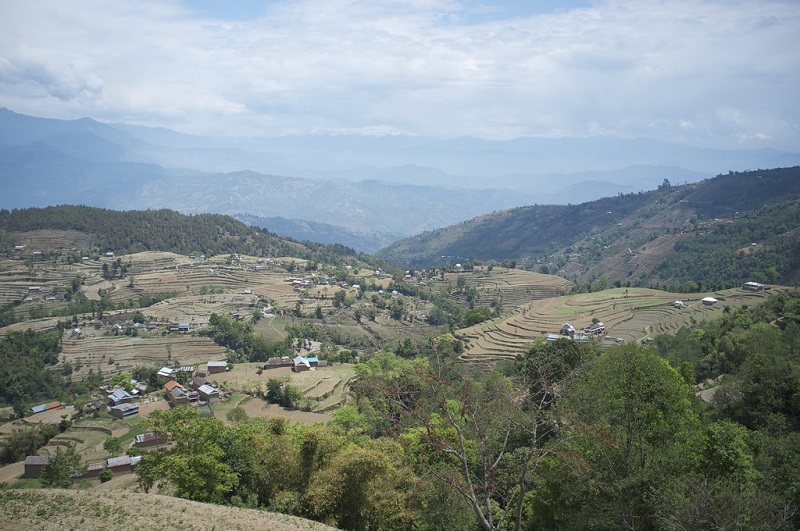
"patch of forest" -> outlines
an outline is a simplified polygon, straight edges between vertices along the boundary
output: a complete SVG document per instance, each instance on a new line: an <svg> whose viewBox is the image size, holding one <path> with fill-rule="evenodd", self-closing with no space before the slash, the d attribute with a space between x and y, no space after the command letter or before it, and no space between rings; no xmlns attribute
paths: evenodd
<svg viewBox="0 0 800 531"><path fill-rule="evenodd" d="M356 256L356 252L342 245L326 245L309 242L298 242L277 236L257 227L251 227L229 216L214 214L185 215L172 210L119 211L85 206L62 205L43 208L0 210L0 230L6 233L45 230L74 230L93 235L95 252L113 251L118 254L127 254L145 251L166 251L187 255L193 253L211 256L226 253L238 253L259 256L289 256L335 264L347 258ZM7 248L14 245L5 234L3 245Z"/></svg>
<svg viewBox="0 0 800 531"><path fill-rule="evenodd" d="M698 291L734 287L749 281L778 284L796 284L800 267L800 240L797 232L800 227L800 201L791 201L784 203L766 206L751 215L737 219L731 223L719 224L709 232L688 235L677 242L672 252L654 266L650 276L668 284L679 284L680 291Z"/></svg>

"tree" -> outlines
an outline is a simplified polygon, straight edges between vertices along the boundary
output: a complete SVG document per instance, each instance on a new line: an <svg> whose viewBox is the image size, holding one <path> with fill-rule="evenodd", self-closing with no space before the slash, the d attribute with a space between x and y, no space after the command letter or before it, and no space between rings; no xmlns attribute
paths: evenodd
<svg viewBox="0 0 800 531"><path fill-rule="evenodd" d="M245 411L241 406L237 406L230 410L226 414L226 419L230 422L236 424L247 422L249 419L249 417Z"/></svg>
<svg viewBox="0 0 800 531"><path fill-rule="evenodd" d="M113 472L110 468L105 468L99 473L98 477L101 483L104 483L113 479Z"/></svg>
<svg viewBox="0 0 800 531"><path fill-rule="evenodd" d="M124 372L115 375L112 377L111 382L112 387L117 388L121 388L130 393L133 390L134 386L131 373Z"/></svg>
<svg viewBox="0 0 800 531"><path fill-rule="evenodd" d="M398 443L385 441L371 441L366 448L351 445L332 458L330 464L312 476L306 495L310 501L315 517L343 529L358 530L389 530L409 528L413 519L406 509L407 499L412 491L414 475L402 466L402 451Z"/></svg>
<svg viewBox="0 0 800 531"><path fill-rule="evenodd" d="M56 449L56 453L49 458L49 463L42 468L40 477L43 485L50 487L69 488L72 483L72 476L83 472L85 467L79 454L77 454L74 444L70 443L63 452L60 446Z"/></svg>
<svg viewBox="0 0 800 531"><path fill-rule="evenodd" d="M690 400L690 389L682 377L667 362L640 345L630 344L609 349L568 389L561 409L568 419L572 434L570 468L575 475L572 479L571 493L560 499L562 523L574 519L589 527L640 529L653 527L656 501L652 497L670 478L679 477L691 470L694 464L693 458L700 446L699 422Z"/></svg>
<svg viewBox="0 0 800 531"><path fill-rule="evenodd" d="M4 464L13 463L22 460L29 455L34 455L41 445L45 443L48 438L40 426L32 426L30 427L14 428L0 443L0 464Z"/></svg>
<svg viewBox="0 0 800 531"><path fill-rule="evenodd" d="M171 410L154 412L149 416L148 426L150 430L173 443L171 448L148 453L142 459L137 467L138 480L141 487L146 490L159 483L167 483L173 486L177 496L197 501L212 502L221 502L238 482L238 477L222 459L225 454L223 439L225 432L225 426L220 420L213 418L200 418L198 413L185 407L177 407Z"/></svg>
<svg viewBox="0 0 800 531"><path fill-rule="evenodd" d="M121 450L121 442L119 438L115 437L109 437L104 440L103 446L104 450L113 456L119 454Z"/></svg>
<svg viewBox="0 0 800 531"><path fill-rule="evenodd" d="M572 376L571 371L546 370L543 363L532 363L523 376L521 388L514 386L511 380L495 372L479 381L455 370L448 381L443 375L448 364L440 364L438 372L420 366L419 378L422 384L417 395L400 403L409 417L410 426L406 436L420 457L421 475L432 475L461 497L473 512L481 528L488 531L521 528L525 501L541 463L551 454L558 451L563 442L556 430L558 424L554 416L558 411L554 406L560 395L554 391ZM403 389L395 389L389 396L403 397ZM440 341L437 351L443 348L449 350L447 341Z"/></svg>

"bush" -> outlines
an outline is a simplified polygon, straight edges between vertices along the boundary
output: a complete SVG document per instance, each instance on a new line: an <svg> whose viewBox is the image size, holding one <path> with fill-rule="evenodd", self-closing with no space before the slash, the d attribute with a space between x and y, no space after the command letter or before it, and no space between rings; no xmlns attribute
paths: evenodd
<svg viewBox="0 0 800 531"><path fill-rule="evenodd" d="M101 482L101 483L105 483L113 478L113 473L110 469L106 468L99 473L99 478Z"/></svg>

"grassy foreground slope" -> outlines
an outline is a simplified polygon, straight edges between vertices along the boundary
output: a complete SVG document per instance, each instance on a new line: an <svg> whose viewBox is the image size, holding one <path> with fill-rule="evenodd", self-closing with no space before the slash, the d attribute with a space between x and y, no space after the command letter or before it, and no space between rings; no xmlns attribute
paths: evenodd
<svg viewBox="0 0 800 531"><path fill-rule="evenodd" d="M239 530L268 529L274 531L292 531L297 530L320 531L335 529L320 523L287 515L256 510L201 503L163 495L149 494L102 486L96 488L81 490L43 489L0 489L0 514L4 515L0 525L0 530L7 531L34 529L59 531L69 529L92 530L122 529L129 530L171 530L175 529L194 530Z"/></svg>

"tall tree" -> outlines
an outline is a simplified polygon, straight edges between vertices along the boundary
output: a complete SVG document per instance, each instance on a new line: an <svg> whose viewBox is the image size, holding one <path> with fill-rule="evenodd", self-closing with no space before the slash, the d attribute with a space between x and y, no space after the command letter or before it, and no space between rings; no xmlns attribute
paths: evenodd
<svg viewBox="0 0 800 531"><path fill-rule="evenodd" d="M214 418L200 418L197 412L184 407L178 407L168 411L158 411L151 414L148 428L174 444L169 448L163 448L145 455L137 467L140 485L147 491L155 484L168 483L174 487L177 496L198 501L222 501L238 482L238 476L224 460L224 442L225 424Z"/></svg>
<svg viewBox="0 0 800 531"><path fill-rule="evenodd" d="M666 362L641 345L630 344L611 349L597 360L590 369L567 390L562 409L576 438L571 441L573 452L569 461L573 475L571 502L565 498L560 499L566 522L572 517L588 527L613 527L627 529L652 529L655 510L654 493L670 481L692 469L701 441L698 418L690 400L690 389L682 377Z"/></svg>
<svg viewBox="0 0 800 531"><path fill-rule="evenodd" d="M473 512L481 528L488 531L503 529L519 530L523 522L525 497L532 487L540 464L551 454L558 451L565 441L556 429L558 409L554 407L560 396L557 390L576 374L585 359L580 350L565 362L556 355L554 346L537 345L528 355L522 378L518 385L495 371L481 380L462 374L450 373L450 379L445 378L444 369L455 370L442 362L439 371L423 370L419 377L422 382L419 399L408 401L404 407L412 423L407 435L421 457L420 464L425 474L433 475L462 497Z"/></svg>
<svg viewBox="0 0 800 531"><path fill-rule="evenodd" d="M53 487L67 488L71 486L73 474L84 472L85 468L81 457L76 451L75 444L69 444L66 449L62 451L60 447L56 449L56 453L50 457L48 464L43 467L40 477L43 485Z"/></svg>

